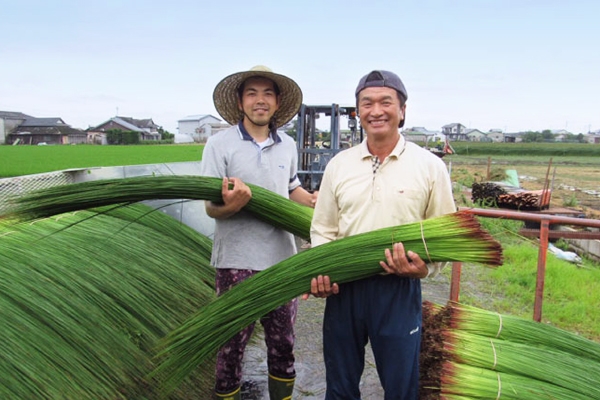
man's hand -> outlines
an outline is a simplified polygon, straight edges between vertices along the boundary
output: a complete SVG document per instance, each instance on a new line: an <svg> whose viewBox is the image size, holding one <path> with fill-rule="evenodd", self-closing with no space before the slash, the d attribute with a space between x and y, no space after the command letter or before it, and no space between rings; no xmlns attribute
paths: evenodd
<svg viewBox="0 0 600 400"><path fill-rule="evenodd" d="M385 256L387 262L381 261L380 264L385 271L389 273L404 277L415 278L421 279L427 277L429 271L427 265L419 256L419 255L411 251L406 252L402 243L395 243L392 248L392 250L388 249L385 250Z"/></svg>
<svg viewBox="0 0 600 400"><path fill-rule="evenodd" d="M214 203L210 201L206 201L205 204L207 215L216 219L225 219L230 217L238 212L248 203L252 196L251 190L243 181L238 178L230 178L224 177L222 183L222 193L223 203Z"/></svg>
<svg viewBox="0 0 600 400"><path fill-rule="evenodd" d="M238 178L230 178L224 177L222 184L222 196L226 209L234 213L239 212L250 200L252 196L252 193L250 189L243 181Z"/></svg>
<svg viewBox="0 0 600 400"><path fill-rule="evenodd" d="M337 283L331 284L329 276L323 276L319 275L318 277L312 278L311 283L311 292L303 294L302 297L303 300L307 300L311 294L315 297L321 298L325 298L333 294L339 294L339 287Z"/></svg>
<svg viewBox="0 0 600 400"><path fill-rule="evenodd" d="M310 202L310 207L314 208L316 204L319 192L317 191L313 191L315 192L311 193Z"/></svg>
<svg viewBox="0 0 600 400"><path fill-rule="evenodd" d="M289 198L294 201L300 204L310 207L314 208L317 200L318 195L318 191L310 192L300 186L298 186L289 194Z"/></svg>

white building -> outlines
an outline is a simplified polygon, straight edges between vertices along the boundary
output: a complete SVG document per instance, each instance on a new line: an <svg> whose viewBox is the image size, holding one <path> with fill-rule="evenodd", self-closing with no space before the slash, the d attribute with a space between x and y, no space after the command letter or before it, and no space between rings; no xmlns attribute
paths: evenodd
<svg viewBox="0 0 600 400"><path fill-rule="evenodd" d="M474 142L483 142L490 141L487 137L486 133L481 131L478 129L465 129L465 133L467 137L468 140Z"/></svg>
<svg viewBox="0 0 600 400"><path fill-rule="evenodd" d="M487 136L492 142L496 142L500 143L505 141L503 131L500 129L490 129L487 134Z"/></svg>
<svg viewBox="0 0 600 400"><path fill-rule="evenodd" d="M188 116L182 119L178 120L178 131L180 135L188 135L196 142L205 143L210 136L221 130L225 129L231 125L225 123L220 119L208 114L203 114L201 115L194 115Z"/></svg>

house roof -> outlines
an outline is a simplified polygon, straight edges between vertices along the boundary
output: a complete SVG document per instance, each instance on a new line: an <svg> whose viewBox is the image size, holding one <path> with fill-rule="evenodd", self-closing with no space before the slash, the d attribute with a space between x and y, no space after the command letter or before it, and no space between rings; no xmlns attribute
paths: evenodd
<svg viewBox="0 0 600 400"><path fill-rule="evenodd" d="M108 122L112 121L132 131L139 132L145 132L143 128L136 125L132 123L127 121L120 117L113 117L115 118L111 118Z"/></svg>
<svg viewBox="0 0 600 400"><path fill-rule="evenodd" d="M117 116L112 118L111 118L96 126L88 129L90 131L95 131L100 127L108 123L113 122L123 127L124 129L136 132L145 133L153 133L152 130L155 130L160 127L154 123L152 119L136 119L128 117Z"/></svg>
<svg viewBox="0 0 600 400"><path fill-rule="evenodd" d="M222 120L217 117L215 117L209 114L200 114L196 115L193 115L187 116L179 120L178 121L178 122L195 121L199 121L208 117L212 117L220 121Z"/></svg>
<svg viewBox="0 0 600 400"><path fill-rule="evenodd" d="M472 129L465 129L464 133L468 135L474 133L479 133L483 135L484 135L488 134L479 130L479 129L474 128Z"/></svg>
<svg viewBox="0 0 600 400"><path fill-rule="evenodd" d="M457 123L452 123L448 124L441 127L443 128L458 126L464 126L463 124Z"/></svg>
<svg viewBox="0 0 600 400"><path fill-rule="evenodd" d="M520 131L518 132L506 132L504 135L508 137L520 137L526 134L528 132Z"/></svg>
<svg viewBox="0 0 600 400"><path fill-rule="evenodd" d="M76 135L78 134L83 135L87 135L85 131L79 129L73 128L67 125L45 126L41 126L23 127L21 124L11 135L25 135L29 134L34 135Z"/></svg>
<svg viewBox="0 0 600 400"><path fill-rule="evenodd" d="M428 135L432 136L441 133L438 131L432 131L428 130L424 127L412 127L408 129L405 129L403 132L407 134L421 134Z"/></svg>
<svg viewBox="0 0 600 400"><path fill-rule="evenodd" d="M0 118L21 119L33 118L32 116L18 112L4 111L0 111Z"/></svg>
<svg viewBox="0 0 600 400"><path fill-rule="evenodd" d="M116 117L115 117L132 125L136 126L140 128L158 128L159 126L153 122L152 118L146 119L135 119L130 117L118 116Z"/></svg>
<svg viewBox="0 0 600 400"><path fill-rule="evenodd" d="M19 127L43 127L64 126L68 126L60 117L56 117L40 118L32 117L26 119Z"/></svg>

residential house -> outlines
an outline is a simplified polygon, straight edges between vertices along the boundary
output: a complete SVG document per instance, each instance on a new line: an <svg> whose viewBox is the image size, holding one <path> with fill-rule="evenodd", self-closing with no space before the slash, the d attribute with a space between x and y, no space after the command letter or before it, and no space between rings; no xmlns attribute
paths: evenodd
<svg viewBox="0 0 600 400"><path fill-rule="evenodd" d="M453 123L442 126L442 134L446 135L447 138L451 141L464 141L468 140L465 132L467 127L459 123Z"/></svg>
<svg viewBox="0 0 600 400"><path fill-rule="evenodd" d="M478 129L466 129L465 132L468 141L477 142L487 142L492 141L488 138L486 133L481 131Z"/></svg>
<svg viewBox="0 0 600 400"><path fill-rule="evenodd" d="M106 132L110 130L117 130L138 132L140 136L140 141L156 141L161 139L161 136L158 130L160 126L154 123L152 119L135 119L130 117L116 116L104 122L97 126L88 129L88 143L103 144L107 144L106 137Z"/></svg>
<svg viewBox="0 0 600 400"><path fill-rule="evenodd" d="M179 134L188 135L196 142L205 143L209 137L222 130L231 126L220 119L209 114L202 114L200 115L191 115L179 120L178 123L178 130Z"/></svg>
<svg viewBox="0 0 600 400"><path fill-rule="evenodd" d="M424 127L412 127L402 131L402 133L408 141L425 143L426 146L433 145L441 143L445 141L445 136L438 131L432 131L428 130Z"/></svg>
<svg viewBox="0 0 600 400"><path fill-rule="evenodd" d="M500 143L505 141L504 134L502 130L500 129L490 129L487 134L487 136L492 142L496 142Z"/></svg>
<svg viewBox="0 0 600 400"><path fill-rule="evenodd" d="M504 142L511 143L516 143L521 142L523 141L522 136L528 132L524 132L520 131L522 132L510 132L504 133Z"/></svg>
<svg viewBox="0 0 600 400"><path fill-rule="evenodd" d="M551 130L551 132L554 136L554 140L557 142L561 142L569 140L568 139L568 138L573 136L573 133L570 132L564 129L560 129L556 130Z"/></svg>
<svg viewBox="0 0 600 400"><path fill-rule="evenodd" d="M598 131L594 133L593 132L588 134L589 135L585 135L585 137L588 143L595 144L600 144L600 131Z"/></svg>
<svg viewBox="0 0 600 400"><path fill-rule="evenodd" d="M42 118L31 117L26 119L15 128L12 132L7 135L7 144L27 144L32 145L49 144L77 144L86 143L87 133L80 129L73 128L58 117Z"/></svg>
<svg viewBox="0 0 600 400"><path fill-rule="evenodd" d="M8 135L28 118L33 118L32 116L24 114L20 112L0 111L0 145L5 144Z"/></svg>

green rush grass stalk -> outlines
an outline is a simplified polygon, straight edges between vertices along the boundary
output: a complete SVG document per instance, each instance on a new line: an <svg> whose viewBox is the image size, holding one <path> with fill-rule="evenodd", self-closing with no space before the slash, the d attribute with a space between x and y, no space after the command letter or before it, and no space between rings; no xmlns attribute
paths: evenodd
<svg viewBox="0 0 600 400"><path fill-rule="evenodd" d="M178 199L207 200L215 202L221 202L222 179L197 176L147 176L128 178L91 181L54 187L33 192L14 199L6 216L23 220L30 220L78 210L123 203L128 204L145 200L164 199ZM306 239L310 236L309 232L313 209L301 205L261 187L249 184L253 194L251 199L244 209L251 212L264 221Z"/></svg>
<svg viewBox="0 0 600 400"><path fill-rule="evenodd" d="M153 397L153 383L144 379L153 367L153 350L158 340L179 325L200 307L214 299L214 271L204 253L195 251L195 245L204 241L191 236L186 240L180 240L182 234L179 223L167 216L173 223L157 214L143 224L135 222L146 209L137 206L129 210L122 209L116 212L120 217L84 211L20 224L0 222L0 343L0 399L62 398L81 399L119 399ZM210 390L202 394L201 387L211 388L214 370L208 362L184 385L197 388L199 398L208 398ZM175 391L171 398L184 398Z"/></svg>
<svg viewBox="0 0 600 400"><path fill-rule="evenodd" d="M450 326L462 331L489 337L559 350L600 363L600 344L583 337L547 324L540 323L519 317L501 314L461 304L451 303L449 306L451 310Z"/></svg>
<svg viewBox="0 0 600 400"><path fill-rule="evenodd" d="M107 215L124 220L123 228L113 234L112 236L127 228L130 224L140 224L163 233L168 233L169 237L175 241L189 248L206 260L210 261L212 250L212 240L193 229L187 225L152 207L139 203L135 203L127 206L108 206L89 210L91 211Z"/></svg>
<svg viewBox="0 0 600 400"><path fill-rule="evenodd" d="M465 399L488 399L529 400L568 399L571 400L590 400L588 396L550 383L518 375L504 373L448 361L443 365L442 383L440 399L454 400Z"/></svg>
<svg viewBox="0 0 600 400"><path fill-rule="evenodd" d="M580 393L590 399L600 399L600 388L597 383L600 376L600 363L595 362L572 354L499 339L493 339L456 330L450 330L445 333L445 348L454 360L460 363L503 373L518 375L549 384L559 386L574 392Z"/></svg>
<svg viewBox="0 0 600 400"><path fill-rule="evenodd" d="M475 218L467 214L456 213L416 223L383 229L338 240L301 252L257 274L234 287L203 308L161 342L159 356L160 364L151 376L160 376L164 390L168 392L173 389L193 370L217 349L245 327L277 307L310 290L310 279L318 275L329 275L333 282L342 283L367 277L383 272L379 262L384 259L384 249L399 241L426 260L437 261L457 261L481 263L493 266L501 264L501 247L487 233L483 232Z"/></svg>

